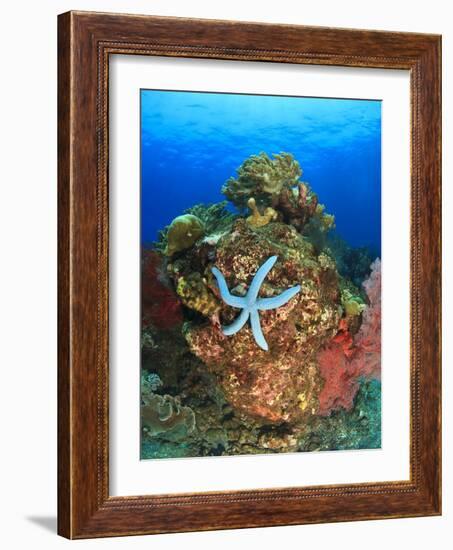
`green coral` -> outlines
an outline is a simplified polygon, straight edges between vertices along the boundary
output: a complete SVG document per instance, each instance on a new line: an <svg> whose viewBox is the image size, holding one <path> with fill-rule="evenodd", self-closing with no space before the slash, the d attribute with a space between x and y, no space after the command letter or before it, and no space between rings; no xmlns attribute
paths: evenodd
<svg viewBox="0 0 453 550"><path fill-rule="evenodd" d="M142 330L141 337L141 346L142 350L147 349L152 349L156 347L156 346L154 338L154 330L151 325Z"/></svg>
<svg viewBox="0 0 453 550"><path fill-rule="evenodd" d="M298 162L290 153L282 152L278 154L272 154L273 158L269 157L264 151L257 155L253 155L245 160L241 166L237 169L238 177L228 179L222 189L222 192L232 203L241 208L245 208L250 197L254 197L258 204L268 204L272 196L277 196L284 187L290 188L297 185L302 174L301 168Z"/></svg>
<svg viewBox="0 0 453 550"><path fill-rule="evenodd" d="M164 384L159 376L159 375L154 372L149 372L143 369L141 376L141 387L143 394L149 394L157 390Z"/></svg>
<svg viewBox="0 0 453 550"><path fill-rule="evenodd" d="M366 309L366 305L363 300L359 295L354 295L349 288L344 288L341 293L341 302L347 316L358 316Z"/></svg>
<svg viewBox="0 0 453 550"><path fill-rule="evenodd" d="M171 223L168 229L166 236L167 243L165 253L167 256L171 256L176 253L192 247L194 243L204 235L205 231L204 224L197 216L190 214L185 214L175 218Z"/></svg>

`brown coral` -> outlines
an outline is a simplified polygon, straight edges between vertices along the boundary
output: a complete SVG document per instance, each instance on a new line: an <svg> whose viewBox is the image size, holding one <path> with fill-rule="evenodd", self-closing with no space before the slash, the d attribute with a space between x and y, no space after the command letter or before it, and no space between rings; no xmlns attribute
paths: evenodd
<svg viewBox="0 0 453 550"><path fill-rule="evenodd" d="M300 182L296 188L283 188L274 201L274 208L282 213L284 221L296 227L296 229L301 230L316 211L318 200L316 195L310 191L306 183Z"/></svg>

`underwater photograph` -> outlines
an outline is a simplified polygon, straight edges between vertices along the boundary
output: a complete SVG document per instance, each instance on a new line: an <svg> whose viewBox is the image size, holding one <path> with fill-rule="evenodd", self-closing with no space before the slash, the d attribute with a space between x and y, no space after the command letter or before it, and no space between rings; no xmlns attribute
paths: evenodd
<svg viewBox="0 0 453 550"><path fill-rule="evenodd" d="M141 419L141 459L151 459L369 449L381 448L381 102L377 100L326 98L142 89L140 93L141 115L141 374L140 379Z"/></svg>

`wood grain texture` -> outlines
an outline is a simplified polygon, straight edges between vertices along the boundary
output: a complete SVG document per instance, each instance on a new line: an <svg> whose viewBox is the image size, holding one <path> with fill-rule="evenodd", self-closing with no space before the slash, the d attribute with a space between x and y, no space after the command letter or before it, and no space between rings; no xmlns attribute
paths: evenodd
<svg viewBox="0 0 453 550"><path fill-rule="evenodd" d="M59 16L59 134L59 317L59 403L58 532L65 537L75 538L249 527L441 514L440 477L440 393L440 268L441 143L440 128L440 37L431 35L157 17L71 12ZM110 497L108 477L108 62L110 54L132 54L365 67L410 70L411 77L411 454L410 481L192 494L125 497Z"/></svg>

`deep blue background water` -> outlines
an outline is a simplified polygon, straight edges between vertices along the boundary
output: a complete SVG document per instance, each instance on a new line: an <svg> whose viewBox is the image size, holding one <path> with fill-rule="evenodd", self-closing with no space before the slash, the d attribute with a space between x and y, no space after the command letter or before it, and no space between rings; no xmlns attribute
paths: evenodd
<svg viewBox="0 0 453 550"><path fill-rule="evenodd" d="M326 211L335 215L337 231L352 246L370 246L380 253L381 239L381 101L186 92L141 90L142 196L142 243L151 242L157 239L157 232L188 208L197 203L217 202L226 199L221 193L222 186L248 156L264 151L269 154L284 151L292 153L299 162L303 170L302 180L307 182L326 206Z"/></svg>

